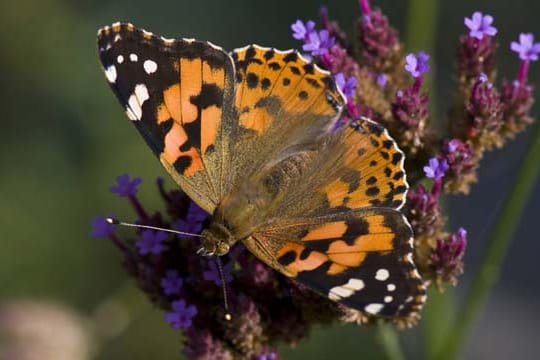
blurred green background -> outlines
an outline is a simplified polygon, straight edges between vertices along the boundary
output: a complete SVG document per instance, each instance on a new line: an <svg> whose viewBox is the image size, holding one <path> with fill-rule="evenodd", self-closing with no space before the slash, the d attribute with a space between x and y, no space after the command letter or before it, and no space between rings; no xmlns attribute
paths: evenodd
<svg viewBox="0 0 540 360"><path fill-rule="evenodd" d="M161 206L153 183L164 171L126 118L106 84L97 59L95 39L97 29L118 20L128 21L159 34L207 39L228 49L255 43L283 48L300 46L290 35L289 25L298 18L316 18L320 0L231 1L213 0L188 1L180 0L132 1L21 0L2 2L0 9L0 102L1 106L0 179L0 304L31 300L59 304L72 312L97 334L92 342L91 359L180 359L180 335L163 322L161 313L153 309L122 272L117 251L107 241L91 240L89 221L96 215L112 212L128 219L133 216L127 203L109 193L108 189L117 175L125 172L142 177L141 199L150 209ZM464 358L479 359L533 358L537 356L537 337L540 332L540 276L536 266L540 249L536 227L540 208L539 183L507 256L501 277L480 320L466 345ZM453 58L458 35L464 32L463 17L480 10L494 15L501 43L498 59L500 75L513 78L519 61L509 50L509 43L522 31L531 31L540 37L540 1L530 0L460 0L439 2L434 75L440 118L451 98ZM446 294L460 299L482 255L498 204L507 191L530 137L530 130L502 150L489 154L482 165L479 185L474 186L471 196L452 198L449 203L451 227L463 226L469 230L469 247L466 259L466 272L457 290ZM309 340L293 350L283 348L282 359L317 359L380 358L381 354L374 343L374 330L349 326L335 326L330 329L318 329ZM359 12L356 0L327 2L331 14L349 33ZM382 9L404 36L408 1L379 0L371 3ZM411 359L416 357L423 329L419 329L404 332L405 347ZM531 83L539 84L540 64L533 64L530 75Z"/></svg>

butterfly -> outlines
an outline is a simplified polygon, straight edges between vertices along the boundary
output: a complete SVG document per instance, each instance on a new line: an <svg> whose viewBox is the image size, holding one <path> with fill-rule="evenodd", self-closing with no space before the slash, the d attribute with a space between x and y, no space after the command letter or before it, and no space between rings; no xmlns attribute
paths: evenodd
<svg viewBox="0 0 540 360"><path fill-rule="evenodd" d="M253 45L227 52L212 43L190 39L167 39L125 23L116 23L98 30L98 52L107 81L130 119L172 178L191 199L212 216L211 225L203 231L203 254L224 255L236 242L241 242L264 263L334 301L367 314L390 318L419 313L426 297L425 287L413 261L413 236L411 227L400 210L404 204L408 188L404 166L404 155L382 126L366 118L357 119L344 126L335 125L347 101L331 75L293 50L285 51Z"/></svg>

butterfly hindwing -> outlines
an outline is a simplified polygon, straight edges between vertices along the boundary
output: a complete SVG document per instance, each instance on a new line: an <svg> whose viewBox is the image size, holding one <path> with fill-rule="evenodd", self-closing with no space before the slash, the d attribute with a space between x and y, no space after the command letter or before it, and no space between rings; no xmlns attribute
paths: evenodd
<svg viewBox="0 0 540 360"><path fill-rule="evenodd" d="M108 82L123 106L127 114L161 162L186 193L203 208L211 213L223 195L225 179L224 169L228 168L230 152L230 135L234 126L234 68L230 56L219 48L209 43L186 39L177 40L161 38L128 24L117 23L98 31L98 48L100 57Z"/></svg>
<svg viewBox="0 0 540 360"><path fill-rule="evenodd" d="M377 208L355 212L349 211L317 218L295 219L290 221L254 234L243 242L247 247L269 265L287 275L294 278L332 300L373 315L386 317L403 316L419 311L425 299L425 288L412 260L412 230L403 215L395 210L387 208Z"/></svg>

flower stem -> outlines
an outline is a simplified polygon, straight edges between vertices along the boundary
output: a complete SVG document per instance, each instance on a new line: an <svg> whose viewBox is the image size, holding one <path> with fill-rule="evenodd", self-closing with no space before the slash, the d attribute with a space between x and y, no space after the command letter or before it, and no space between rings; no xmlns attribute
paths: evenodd
<svg viewBox="0 0 540 360"><path fill-rule="evenodd" d="M540 174L540 124L537 123L534 136L516 177L512 189L505 199L505 203L491 234L491 240L486 251L484 259L480 267L480 271L476 273L465 300L463 307L459 312L455 323L442 346L437 359L446 360L455 359L464 340L470 331L472 326L485 302L492 286L498 278L503 259L520 219L531 193Z"/></svg>
<svg viewBox="0 0 540 360"><path fill-rule="evenodd" d="M381 321L377 325L377 333L376 338L384 352L386 360L403 360L405 359L399 342L399 338L394 328L391 327L391 325L386 324Z"/></svg>

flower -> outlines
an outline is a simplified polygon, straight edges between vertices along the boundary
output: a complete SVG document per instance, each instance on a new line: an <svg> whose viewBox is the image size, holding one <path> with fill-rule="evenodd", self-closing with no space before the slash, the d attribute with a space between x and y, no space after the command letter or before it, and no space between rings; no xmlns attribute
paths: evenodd
<svg viewBox="0 0 540 360"><path fill-rule="evenodd" d="M298 40L304 40L308 38L309 34L313 33L315 28L315 22L310 20L305 23L301 20L297 20L294 24L291 25L291 29L293 30L293 38L297 39Z"/></svg>
<svg viewBox="0 0 540 360"><path fill-rule="evenodd" d="M426 177L431 178L435 180L438 180L442 178L447 170L450 168L446 159L439 160L438 158L434 157L429 160L429 165L425 166L423 169L425 173Z"/></svg>
<svg viewBox="0 0 540 360"><path fill-rule="evenodd" d="M465 17L464 21L465 25L470 29L469 36L481 40L485 36L492 36L496 35L497 31L495 27L491 25L493 22L493 17L490 15L484 15L479 11L473 13L472 17L470 18Z"/></svg>
<svg viewBox="0 0 540 360"><path fill-rule="evenodd" d="M359 45L360 50L359 54L367 67L375 73L383 72L388 73L394 72L401 60L402 54L402 47L396 30L390 26L388 19L379 9L370 10L369 5L367 1L363 1L362 10L364 13L359 21L357 26Z"/></svg>
<svg viewBox="0 0 540 360"><path fill-rule="evenodd" d="M352 97L355 93L357 84L357 80L354 76L348 77L346 80L343 73L338 73L334 78L337 86L340 88L343 93L347 98Z"/></svg>
<svg viewBox="0 0 540 360"><path fill-rule="evenodd" d="M531 33L521 33L519 37L519 43L514 41L511 44L511 50L519 54L520 59L526 61L526 60L533 61L538 60L538 55L540 52L540 43L534 43L534 35Z"/></svg>
<svg viewBox="0 0 540 360"><path fill-rule="evenodd" d="M191 327L193 318L197 313L197 309L195 305L186 306L186 302L182 299L183 300L172 301L172 312L165 313L165 321L170 324L173 328L178 329L182 328L185 329Z"/></svg>
<svg viewBox="0 0 540 360"><path fill-rule="evenodd" d="M386 87L386 86L388 79L387 75L383 73L379 73L376 78L376 83L382 88Z"/></svg>
<svg viewBox="0 0 540 360"><path fill-rule="evenodd" d="M177 271L173 270L170 270L166 272L166 276L161 279L161 285L163 289L165 294L168 295L177 294L181 287L182 287L183 281L180 277Z"/></svg>
<svg viewBox="0 0 540 360"><path fill-rule="evenodd" d="M114 215L110 214L106 217L102 216L97 216L91 221L92 229L90 236L94 239L103 237L107 237L113 234L115 230L115 225L110 223L105 219L110 218L114 218Z"/></svg>
<svg viewBox="0 0 540 360"><path fill-rule="evenodd" d="M439 287L444 283L448 282L452 283L456 283L456 277L463 272L463 265L462 261L465 251L467 243L467 231L460 227L457 232L451 234L445 238L441 238L437 239L437 244L431 255L431 266L437 275L436 282Z"/></svg>
<svg viewBox="0 0 540 360"><path fill-rule="evenodd" d="M415 78L417 78L428 71L429 71L429 63L428 65L429 56L425 51L421 51L416 55L411 53L406 56L406 60L405 69Z"/></svg>
<svg viewBox="0 0 540 360"><path fill-rule="evenodd" d="M136 246L138 250L141 255L152 254L159 254L163 251L164 247L162 243L167 239L167 235L164 231L143 230L141 235L141 239L136 242Z"/></svg>
<svg viewBox="0 0 540 360"><path fill-rule="evenodd" d="M187 213L184 218L180 218L176 220L175 224L175 228L180 231L195 234L199 234L203 227L203 222L207 219L209 215L202 209L194 203L195 202L190 201L188 206ZM178 237L181 238L189 238L189 236L179 234Z"/></svg>
<svg viewBox="0 0 540 360"><path fill-rule="evenodd" d="M217 286L221 286L221 278L216 260L208 261L208 270L203 272L203 276L204 280L214 282ZM230 262L222 266L223 274L223 278L226 283L231 282L233 278L231 274L232 267L232 263Z"/></svg>
<svg viewBox="0 0 540 360"><path fill-rule="evenodd" d="M303 50L309 52L314 56L319 56L327 53L330 48L334 45L335 39L328 34L330 33L326 30L322 30L319 32L314 32L308 33L307 37L303 46Z"/></svg>
<svg viewBox="0 0 540 360"><path fill-rule="evenodd" d="M261 352L256 358L256 360L277 360L278 358L277 352L266 347L261 351Z"/></svg>
<svg viewBox="0 0 540 360"><path fill-rule="evenodd" d="M131 179L128 174L124 174L116 177L117 184L110 187L110 191L117 194L121 197L129 197L134 196L137 192L137 187L142 181L140 177L138 177Z"/></svg>

